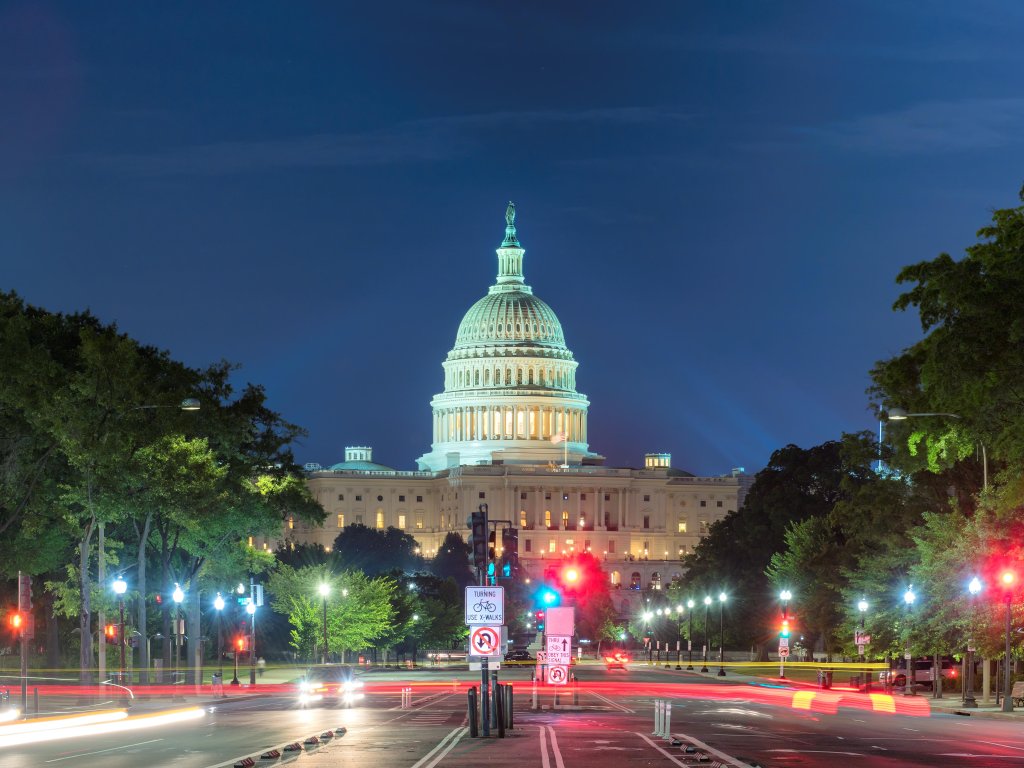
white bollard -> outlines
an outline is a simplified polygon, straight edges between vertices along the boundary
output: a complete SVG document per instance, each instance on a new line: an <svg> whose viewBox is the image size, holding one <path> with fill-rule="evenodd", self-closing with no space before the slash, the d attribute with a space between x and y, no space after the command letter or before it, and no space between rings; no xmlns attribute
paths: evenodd
<svg viewBox="0 0 1024 768"><path fill-rule="evenodd" d="M666 701L665 704L663 730L663 738L667 741L671 740L671 714L672 706L670 701Z"/></svg>
<svg viewBox="0 0 1024 768"><path fill-rule="evenodd" d="M661 735L662 723L662 701L656 699L654 703L654 730L652 735L659 736Z"/></svg>

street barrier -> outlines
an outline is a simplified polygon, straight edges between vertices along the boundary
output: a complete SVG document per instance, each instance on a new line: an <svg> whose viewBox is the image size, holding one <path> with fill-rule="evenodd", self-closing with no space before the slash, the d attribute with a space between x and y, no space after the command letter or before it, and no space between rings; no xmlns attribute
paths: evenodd
<svg viewBox="0 0 1024 768"><path fill-rule="evenodd" d="M247 757L238 761L233 764L233 768L250 768L255 765L255 761L251 757Z"/></svg>
<svg viewBox="0 0 1024 768"><path fill-rule="evenodd" d="M472 686L467 690L467 702L468 712L467 712L470 729L470 736L475 739L478 735L477 705L476 694L476 688Z"/></svg>
<svg viewBox="0 0 1024 768"><path fill-rule="evenodd" d="M412 687L406 687L401 689L401 709L408 709L412 707Z"/></svg>
<svg viewBox="0 0 1024 768"><path fill-rule="evenodd" d="M654 704L654 730L651 734L666 740L671 740L671 701L655 699Z"/></svg>
<svg viewBox="0 0 1024 768"><path fill-rule="evenodd" d="M269 760L276 759L281 757L281 752L276 749L273 749L268 751L261 754L260 757L261 760Z"/></svg>

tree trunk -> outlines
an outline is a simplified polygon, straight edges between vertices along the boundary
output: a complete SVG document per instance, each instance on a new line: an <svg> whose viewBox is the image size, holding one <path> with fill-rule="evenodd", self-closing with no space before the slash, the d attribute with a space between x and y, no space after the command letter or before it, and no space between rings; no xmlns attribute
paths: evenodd
<svg viewBox="0 0 1024 768"><path fill-rule="evenodd" d="M89 550L92 532L92 523L90 522L86 535L79 541L79 576L80 598L79 626L80 634L80 679L83 684L91 683L93 660L93 652L91 631L91 604L90 599L91 587Z"/></svg>

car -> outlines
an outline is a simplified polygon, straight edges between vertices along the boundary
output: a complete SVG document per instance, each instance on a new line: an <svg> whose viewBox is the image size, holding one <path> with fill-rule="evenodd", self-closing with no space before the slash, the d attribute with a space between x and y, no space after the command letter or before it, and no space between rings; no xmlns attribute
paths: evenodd
<svg viewBox="0 0 1024 768"><path fill-rule="evenodd" d="M303 707L320 704L338 704L349 707L363 698L363 682L357 679L353 667L346 665L323 665L309 668L298 685L298 702Z"/></svg>
<svg viewBox="0 0 1024 768"><path fill-rule="evenodd" d="M933 660L929 658L918 658L913 661L914 675L914 683L923 685L929 688L933 686ZM879 683L886 684L891 679L891 684L896 687L905 687L907 675L906 676L907 663L905 659L899 659L896 667L891 670L882 670L879 674ZM958 675L957 665L952 658L942 658L941 663L941 676L943 680L955 680Z"/></svg>
<svg viewBox="0 0 1024 768"><path fill-rule="evenodd" d="M509 662L534 662L535 658L526 650L513 650L506 653L504 657L504 661Z"/></svg>
<svg viewBox="0 0 1024 768"><path fill-rule="evenodd" d="M630 659L626 653L621 651L617 651L605 655L604 658L606 669L614 669L616 668L626 670Z"/></svg>

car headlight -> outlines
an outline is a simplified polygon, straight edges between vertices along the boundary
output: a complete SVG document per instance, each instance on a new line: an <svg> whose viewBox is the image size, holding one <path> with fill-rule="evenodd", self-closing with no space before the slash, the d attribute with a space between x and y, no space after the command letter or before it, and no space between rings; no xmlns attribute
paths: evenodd
<svg viewBox="0 0 1024 768"><path fill-rule="evenodd" d="M309 681L302 681L299 685L299 689L301 692L305 692L309 691L311 687Z"/></svg>

